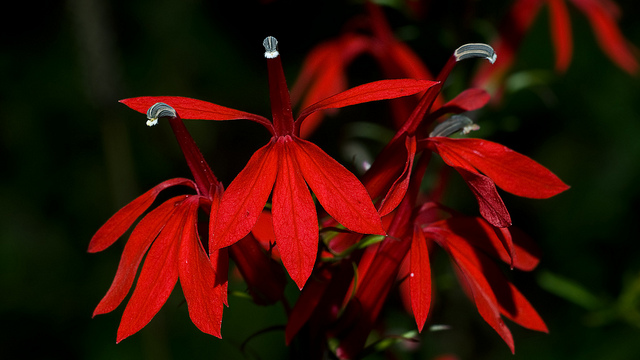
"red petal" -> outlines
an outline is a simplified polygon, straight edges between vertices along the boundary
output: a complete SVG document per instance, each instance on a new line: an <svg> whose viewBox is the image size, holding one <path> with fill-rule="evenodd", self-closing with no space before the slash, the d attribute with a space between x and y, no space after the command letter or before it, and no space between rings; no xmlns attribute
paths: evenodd
<svg viewBox="0 0 640 360"><path fill-rule="evenodd" d="M463 91L454 98L428 116L434 119L448 113L452 113L456 114L479 109L486 105L490 99L489 93L483 89L471 88Z"/></svg>
<svg viewBox="0 0 640 360"><path fill-rule="evenodd" d="M278 160L277 153L273 148L274 142L270 143L256 151L245 167L232 182L223 194L217 215L216 222L210 237L210 252L231 245L248 234L256 222L262 211L271 192L276 177Z"/></svg>
<svg viewBox="0 0 640 360"><path fill-rule="evenodd" d="M511 226L512 222L508 211L497 191L494 182L488 177L474 171L470 171L461 167L450 164L460 174L472 191L478 202L480 214L490 223L495 226L501 228Z"/></svg>
<svg viewBox="0 0 640 360"><path fill-rule="evenodd" d="M273 220L271 212L267 210L264 210L258 219L255 225L251 231L252 234L260 244L264 250L268 252L272 259L280 262L281 258L278 248L275 244L275 234L273 224Z"/></svg>
<svg viewBox="0 0 640 360"><path fill-rule="evenodd" d="M624 37L617 26L614 15L611 12L611 7L596 1L578 0L573 0L574 4L582 10L588 18L594 31L599 44L606 54L620 67L631 74L635 74L638 70L638 62L630 49L630 45Z"/></svg>
<svg viewBox="0 0 640 360"><path fill-rule="evenodd" d="M179 185L188 186L194 189L197 187L191 180L182 178L178 178L165 181L157 185L122 208L107 221L96 233L90 241L88 252L92 253L102 251L114 243L117 239L121 237L139 216L142 215L155 200L158 194L163 190L170 187Z"/></svg>
<svg viewBox="0 0 640 360"><path fill-rule="evenodd" d="M216 278L216 270L204 250L197 232L197 217L199 202L198 197L190 197L182 206L186 207L186 217L182 231L182 238L179 255L179 276L181 285L187 304L190 318L199 330L208 334L221 338L221 327L224 303L226 299L225 283L217 283Z"/></svg>
<svg viewBox="0 0 640 360"><path fill-rule="evenodd" d="M508 263L512 262L510 253L507 251L503 241L500 236L496 233L496 229L480 217L460 217L456 216L432 225L435 227L443 227L463 238L470 244L480 249L489 255ZM510 227L509 230L512 235L514 257L513 266L519 270L530 271L534 269L539 263L539 256L532 241L514 227Z"/></svg>
<svg viewBox="0 0 640 360"><path fill-rule="evenodd" d="M109 312L115 309L127 295L133 283L139 264L153 241L164 227L168 219L175 214L176 204L184 199L186 196L178 196L164 203L152 211L140 221L133 231L125 247L114 279L106 295L100 302L94 311L93 316Z"/></svg>
<svg viewBox="0 0 640 360"><path fill-rule="evenodd" d="M292 339L313 314L314 311L318 306L327 288L330 284L331 276L331 272L325 268L321 271L317 272L301 293L289 316L285 330L285 340L287 345L290 344Z"/></svg>
<svg viewBox="0 0 640 360"><path fill-rule="evenodd" d="M255 303L259 305L270 305L284 298L284 289L287 282L285 273L280 263L273 260L266 252L258 241L254 237L251 233L228 248L230 255L246 284L247 291L252 297Z"/></svg>
<svg viewBox="0 0 640 360"><path fill-rule="evenodd" d="M380 218L365 188L355 176L314 144L305 140L296 138L291 144L300 170L305 180L329 215L349 229L356 232L368 234L385 234Z"/></svg>
<svg viewBox="0 0 640 360"><path fill-rule="evenodd" d="M549 4L550 8L552 41L554 45L556 56L556 62L555 66L558 71L563 72L568 68L572 55L572 34L570 25L571 25L569 13L564 0L547 0Z"/></svg>
<svg viewBox="0 0 640 360"><path fill-rule="evenodd" d="M504 146L496 143L480 139L453 139L442 137L428 139L435 144L439 154L444 158L450 158L454 156L472 166L489 177L501 188L506 191L519 196L539 199L548 198L568 189L569 187L550 171L535 161Z"/></svg>
<svg viewBox="0 0 640 360"><path fill-rule="evenodd" d="M410 178L416 151L416 139L413 135L405 139L405 144L407 152L407 158L405 162L405 166L403 172L393 184L385 197L380 204L380 211L379 209L380 216L384 216L392 212L400 203L404 198L410 183Z"/></svg>
<svg viewBox="0 0 640 360"><path fill-rule="evenodd" d="M228 120L245 119L254 121L262 124L269 128L273 127L268 119L261 116L229 108L204 101L185 97L175 96L147 96L124 99L119 101L132 109L141 113L146 114L148 109L153 105L161 101L174 108L180 117L184 119L219 120Z"/></svg>
<svg viewBox="0 0 640 360"><path fill-rule="evenodd" d="M418 328L421 333L425 323L430 309L431 299L431 276L429 256L426 240L422 231L418 226L415 226L410 253L410 273L409 278L411 298L411 306Z"/></svg>
<svg viewBox="0 0 640 360"><path fill-rule="evenodd" d="M117 343L146 326L165 303L172 291L178 279L178 258L182 233L186 223L188 207L181 204L168 221L149 251L138 279L136 287L124 311L117 335Z"/></svg>
<svg viewBox="0 0 640 360"><path fill-rule="evenodd" d="M296 121L296 123L302 122L309 114L316 111L335 108L339 108L369 102L387 99L392 99L415 94L423 91L439 83L438 82L426 80L402 79L396 80L383 80L369 83L358 86L345 91L320 101L304 109Z"/></svg>
<svg viewBox="0 0 640 360"><path fill-rule="evenodd" d="M298 170L298 166L293 154L295 150L293 141L283 142L278 141L276 145L279 159L278 173L273 191L272 202L273 200L272 213L276 241L282 260L283 264L300 289L302 289L313 269L318 249L318 225L315 205L302 175Z"/></svg>
<svg viewBox="0 0 640 360"><path fill-rule="evenodd" d="M472 294L473 299L480 314L487 323L500 335L514 353L514 345L513 338L510 331L500 316L500 310L498 305L498 301L481 268L477 266L478 263L477 254L470 246L464 247L464 239L462 239L437 229L427 228L425 235L430 236L451 255L454 261L459 268L458 273L465 282Z"/></svg>

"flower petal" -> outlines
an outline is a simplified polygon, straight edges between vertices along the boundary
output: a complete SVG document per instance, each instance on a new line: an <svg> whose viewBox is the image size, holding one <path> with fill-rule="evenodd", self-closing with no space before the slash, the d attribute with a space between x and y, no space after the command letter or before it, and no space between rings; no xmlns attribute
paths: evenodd
<svg viewBox="0 0 640 360"><path fill-rule="evenodd" d="M404 169L402 173L393 184L382 201L379 210L380 216L384 216L387 215L397 207L404 198L407 192L409 186L411 173L416 152L416 138L413 136L408 136L405 140L405 144L407 152L407 157Z"/></svg>
<svg viewBox="0 0 640 360"><path fill-rule="evenodd" d="M138 217L142 215L155 200L158 194L163 190L170 187L179 185L186 186L196 189L195 183L188 179L180 178L176 178L162 182L146 192L122 208L107 221L96 233L92 238L89 245L88 252L92 253L102 251L111 245L126 232L129 227L133 224Z"/></svg>
<svg viewBox="0 0 640 360"><path fill-rule="evenodd" d="M492 226L485 220L479 217L469 217L455 216L432 225L432 226L445 228L460 237L473 246L480 249L487 254L493 257L501 260L509 264L512 260L511 256L500 236L496 233L496 228ZM514 257L513 260L513 267L520 270L527 271L533 270L539 264L539 252L530 238L513 227L508 229L512 236Z"/></svg>
<svg viewBox="0 0 640 360"><path fill-rule="evenodd" d="M221 327L224 304L226 300L226 282L221 283L217 282L217 271L204 250L197 232L197 217L199 202L198 197L189 197L182 206L186 207L186 217L182 231L182 239L179 254L179 276L181 285L187 304L190 318L196 327L203 332L221 338Z"/></svg>
<svg viewBox="0 0 640 360"><path fill-rule="evenodd" d="M470 247L458 247L464 243L464 240L447 232L443 232L439 229L428 227L425 231L425 236L430 237L449 253L458 267L458 273L461 279L471 292L471 295L482 318L500 335L514 353L514 341L511 333L501 317L497 299L483 272L483 268L478 266L477 253Z"/></svg>
<svg viewBox="0 0 640 360"><path fill-rule="evenodd" d="M368 234L385 234L379 215L362 183L350 172L313 143L297 138L291 143L300 170L305 180L329 215L349 229L356 232Z"/></svg>
<svg viewBox="0 0 640 360"><path fill-rule="evenodd" d="M568 68L572 55L572 39L571 24L568 10L564 0L546 0L548 1L551 20L551 27L552 39L556 56L556 62L555 66L557 71L564 72Z"/></svg>
<svg viewBox="0 0 640 360"><path fill-rule="evenodd" d="M490 99L489 93L485 89L471 88L472 89L467 89L460 93L453 99L446 103L428 116L431 118L437 118L445 114L450 113L458 114L479 109L486 105Z"/></svg>
<svg viewBox="0 0 640 360"><path fill-rule="evenodd" d="M310 114L316 111L335 108L339 108L369 102L387 99L392 99L415 94L423 91L437 84L437 81L407 79L398 79L394 80L382 80L361 85L350 89L320 101L304 109L296 121L298 125Z"/></svg>
<svg viewBox="0 0 640 360"><path fill-rule="evenodd" d="M616 23L614 15L611 11L611 6L607 6L608 4L597 1L587 0L573 0L573 2L587 17L595 34L600 47L604 50L605 54L621 68L631 74L637 73L639 65L637 60L631 50L629 44L620 31Z"/></svg>
<svg viewBox="0 0 640 360"><path fill-rule="evenodd" d="M453 157L472 166L492 179L496 185L506 191L519 196L540 199L549 198L570 188L565 184L554 174L543 166L533 160L502 145L482 139L453 139L442 137L435 137L427 139L437 147L437 151L446 162Z"/></svg>
<svg viewBox="0 0 640 360"><path fill-rule="evenodd" d="M418 327L418 331L421 332L425 323L430 309L431 301L431 276L429 256L426 240L422 231L419 226L415 226L412 241L410 253L410 270L409 279L411 299L411 307Z"/></svg>
<svg viewBox="0 0 640 360"><path fill-rule="evenodd" d="M248 234L256 223L267 201L276 178L278 161L277 152L274 148L273 141L256 151L247 164L225 191L220 201L215 224L211 227L209 252L231 245Z"/></svg>
<svg viewBox="0 0 640 360"><path fill-rule="evenodd" d="M179 274L178 266L179 252L182 235L182 231L186 225L187 212L190 207L180 204L168 221L156 240L150 248L139 276L136 287L124 311L117 335L117 343L135 333L147 325L164 304L171 293L177 282Z"/></svg>
<svg viewBox="0 0 640 360"><path fill-rule="evenodd" d="M175 109L179 116L183 119L222 120L228 120L245 119L254 121L262 124L269 128L272 127L271 122L264 117L257 115L225 107L204 101L185 97L175 96L147 96L124 99L119 101L135 111L145 114L150 107L159 102L165 103Z"/></svg>
<svg viewBox="0 0 640 360"><path fill-rule="evenodd" d="M549 331L543 321L532 306L520 292L508 281L494 262L484 254L473 248L466 239L445 231L434 230L442 235L446 240L447 244L447 251L451 251L452 256L458 257L459 261L462 257L467 262L470 268L476 268L470 273L479 283L486 282L490 287L492 292L495 296L500 313L511 320L522 326L532 330L547 332ZM431 227L428 231L433 230Z"/></svg>
<svg viewBox="0 0 640 360"><path fill-rule="evenodd" d="M283 264L300 289L302 289L313 269L318 251L318 225L315 205L302 175L298 169L298 165L293 154L295 150L293 141L281 142L276 143L279 158L278 173L273 191L272 202L273 200L272 213L276 241L282 260Z"/></svg>
<svg viewBox="0 0 640 360"><path fill-rule="evenodd" d="M127 295L133 283L139 265L149 247L163 228L170 217L175 214L176 204L183 200L186 196L178 196L162 204L152 211L140 221L133 231L127 243L124 248L116 274L112 283L109 289L94 311L93 316L110 312L118 306Z"/></svg>

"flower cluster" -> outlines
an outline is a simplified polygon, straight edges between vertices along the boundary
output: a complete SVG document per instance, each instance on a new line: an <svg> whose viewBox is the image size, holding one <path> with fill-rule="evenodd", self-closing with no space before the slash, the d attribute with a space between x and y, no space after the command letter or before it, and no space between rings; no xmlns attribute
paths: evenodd
<svg viewBox="0 0 640 360"><path fill-rule="evenodd" d="M431 259L439 247L449 255L460 282L480 314L514 352L514 340L502 317L532 330L548 331L543 321L521 292L506 278L495 259L514 269L530 272L540 261L533 241L512 226L512 219L497 189L526 198L545 199L567 190L568 186L541 164L498 143L470 137L451 137L458 132L466 135L479 128L465 113L482 108L491 99L487 90L472 87L447 100L440 90L458 62L468 59L484 59L489 67L503 56L487 44L475 43L459 46L435 77L407 45L394 38L380 8L368 2L367 31L348 32L315 48L307 59L290 98L276 39L268 36L263 42L268 70L272 117L268 118L200 100L175 96L136 97L120 101L131 109L147 115L149 127L166 118L172 128L194 179L178 178L164 181L122 208L99 229L89 244L90 253L105 250L133 226L112 285L94 312L94 316L115 310L131 290L142 259L146 257L118 329L117 342L139 331L156 315L179 280L192 322L202 331L220 338L223 309L227 303L227 282L230 258L246 283L249 293L257 304L284 302L285 271L301 291L295 305L287 307L286 344L304 336L309 359L332 350L338 358L358 358L391 291L396 287L421 332L430 312L432 300ZM320 125L325 111L394 98L391 104L395 134L361 176L356 176L306 137ZM262 124L271 135L270 141L255 152L241 172L226 188L220 183L184 126L183 119L223 121L247 120ZM444 204L443 195L452 169L461 176L478 202L478 216L464 215ZM357 56L370 53L380 65L385 79L347 89L346 66ZM517 1L506 29L517 24L519 39L499 40L496 49L504 49L508 63L534 14L523 7L539 8L541 1ZM571 0L610 38L615 38L607 8L597 0ZM634 72L636 59L625 57L621 45L609 44L619 50L614 58L623 68ZM548 1L555 19L566 16L563 0ZM184 193L159 203L160 194L170 186ZM430 169L438 181L430 188L423 187L423 180ZM565 39L568 30L555 20L555 37ZM568 63L566 49L558 60L561 71ZM445 165L430 167L435 154ZM295 117L292 110L299 102L302 108Z"/></svg>

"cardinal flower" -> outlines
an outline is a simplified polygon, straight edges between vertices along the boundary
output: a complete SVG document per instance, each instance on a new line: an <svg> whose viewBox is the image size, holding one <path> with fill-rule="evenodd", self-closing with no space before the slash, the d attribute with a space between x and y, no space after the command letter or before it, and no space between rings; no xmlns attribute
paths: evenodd
<svg viewBox="0 0 640 360"><path fill-rule="evenodd" d="M379 81L358 86L320 101L302 110L297 119L293 117L289 92L287 87L275 38L269 36L263 41L268 67L273 122L264 117L224 107L203 101L180 97L144 97L125 100L127 106L142 112L155 102L167 103L177 110L183 118L210 120L247 119L262 124L273 134L268 144L257 150L243 169L227 188L221 200L215 223L211 223L210 242L210 251L230 246L248 234L256 223L267 201L272 193L272 214L276 243L284 265L297 285L302 288L312 271L316 258L318 242L318 219L310 188L327 213L349 230L360 233L373 234L385 234L380 218L365 188L354 175L314 144L299 137L300 127L305 118L317 111L340 108L361 103L412 95L428 89L438 83L433 81L405 79Z"/></svg>
<svg viewBox="0 0 640 360"><path fill-rule="evenodd" d="M621 32L616 22L621 12L616 3L610 0L516 0L512 7L500 30L500 35L494 44L495 50L501 54L500 58L493 67L484 66L479 70L473 82L477 86L486 86L492 88L499 88L504 75L514 64L517 51L525 36L534 22L535 18L545 3L549 6L550 24L550 31L555 52L555 66L557 71L562 72L566 71L572 58L572 37L570 17L566 2L570 2L587 17L601 49L616 65L630 74L637 73L639 66L637 58L633 53L633 48Z"/></svg>
<svg viewBox="0 0 640 360"><path fill-rule="evenodd" d="M146 258L132 295L124 311L117 335L117 343L140 330L150 321L165 303L179 279L187 304L190 317L195 325L203 332L220 337L223 306L226 302L227 254L223 251L216 251L207 256L198 233L198 212L200 208L214 213L222 188L212 173L183 124L173 109L162 103L148 109L154 122L158 117L171 116L170 122L196 181L180 178L165 181L151 189L121 209L104 224L92 238L88 251L92 253L104 250L110 246L126 232L139 217L143 215L156 200L160 193L170 187L180 187L189 190L189 194L180 195L167 200L146 214L134 228L125 247L113 282L107 293L94 311L94 316L112 311L119 305L130 291L139 266L146 253Z"/></svg>

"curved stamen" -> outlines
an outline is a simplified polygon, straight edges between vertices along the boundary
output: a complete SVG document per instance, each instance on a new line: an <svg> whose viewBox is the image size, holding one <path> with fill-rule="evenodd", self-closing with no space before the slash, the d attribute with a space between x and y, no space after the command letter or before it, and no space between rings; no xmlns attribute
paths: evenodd
<svg viewBox="0 0 640 360"><path fill-rule="evenodd" d="M149 127L153 126L157 124L159 118L164 117L168 117L172 118L177 116L175 109L168 105L162 102L158 102L150 107L147 111L147 116L148 120L146 123Z"/></svg>
<svg viewBox="0 0 640 360"><path fill-rule="evenodd" d="M492 47L486 44L482 43L470 43L461 46L455 50L454 54L456 61L460 61L469 58L477 58L475 57L485 58L493 64L497 60L497 55Z"/></svg>
<svg viewBox="0 0 640 360"><path fill-rule="evenodd" d="M272 59L279 56L279 52L277 50L277 45L278 43L276 38L272 36L269 36L264 39L263 44L263 45L265 49L265 55L264 53L265 58Z"/></svg>
<svg viewBox="0 0 640 360"><path fill-rule="evenodd" d="M429 135L429 137L433 137L440 136L444 137L449 136L459 131L462 131L462 134L467 134L472 131L479 130L479 125L475 124L471 119L463 115L453 115L453 116L441 123L437 125Z"/></svg>

